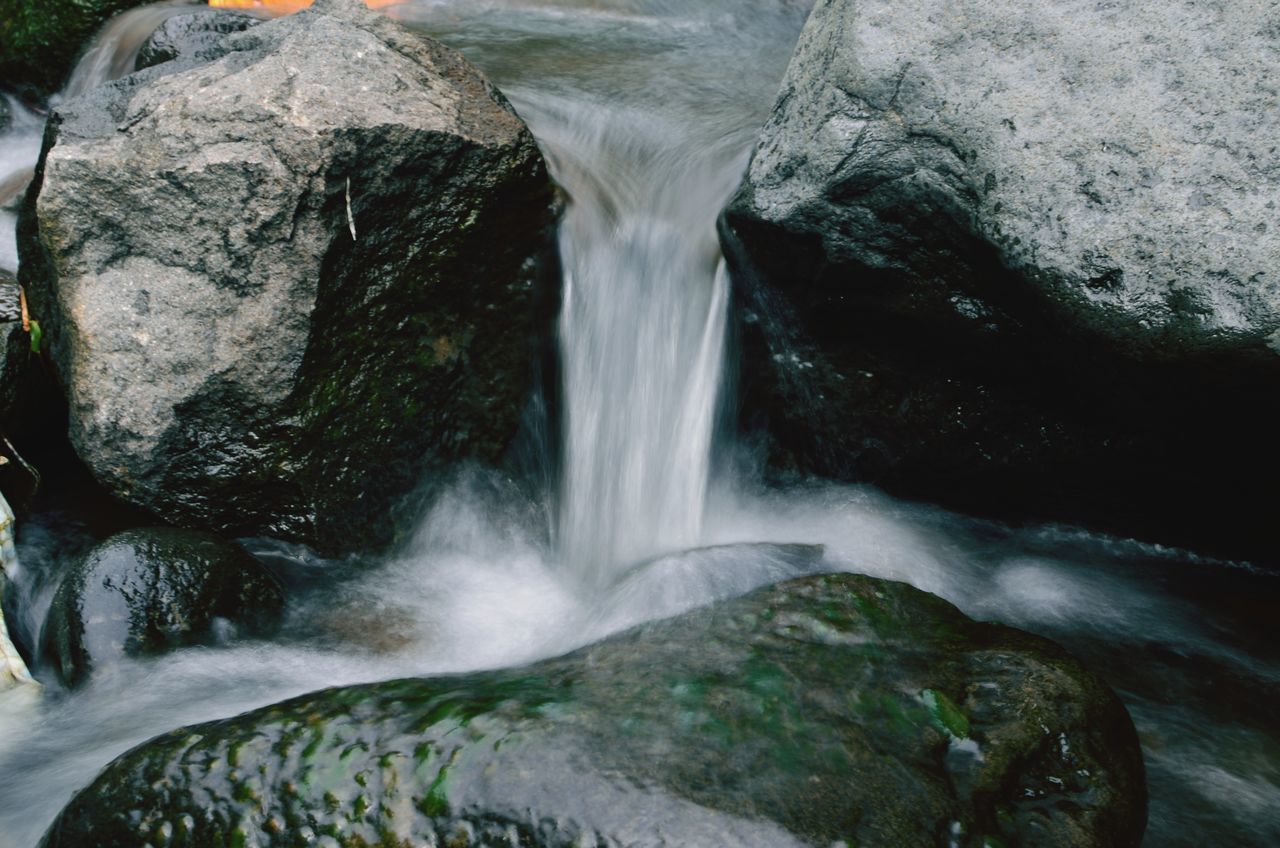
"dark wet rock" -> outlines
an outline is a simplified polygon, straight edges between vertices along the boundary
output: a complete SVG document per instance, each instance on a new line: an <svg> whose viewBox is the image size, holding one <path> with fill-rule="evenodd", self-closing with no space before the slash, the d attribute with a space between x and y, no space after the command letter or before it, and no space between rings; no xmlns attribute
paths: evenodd
<svg viewBox="0 0 1280 848"><path fill-rule="evenodd" d="M26 0L0 0L0 82L10 86L30 86L48 95L60 88L71 70L74 60L86 42L107 19L118 12L142 4L145 0L43 0L37 3Z"/></svg>
<svg viewBox="0 0 1280 848"><path fill-rule="evenodd" d="M35 365L28 335L23 329L20 321L2 321L0 325L0 433L11 433L20 426L18 422L23 416L23 405L26 400ZM0 282L0 293L4 287Z"/></svg>
<svg viewBox="0 0 1280 848"><path fill-rule="evenodd" d="M555 198L535 142L503 97L459 55L355 4L331 3L224 37L221 59L190 69L181 61L155 66L67 101L53 113L44 156L18 228L23 275L70 406L70 440L106 488L178 525L201 526L236 536L263 534L306 542L328 553L378 546L393 539L395 503L464 458L497 463L514 436L531 381L532 337L550 318L537 290L545 259L554 259Z"/></svg>
<svg viewBox="0 0 1280 848"><path fill-rule="evenodd" d="M139 70L167 62L179 60L193 64L216 60L225 54L221 44L226 35L243 31L260 22L259 18L229 10L207 9L169 18L154 31L140 49L134 66Z"/></svg>
<svg viewBox="0 0 1280 848"><path fill-rule="evenodd" d="M930 0L824 0L816 4L742 188L725 214L723 231L744 306L745 405L772 434L777 466L880 483L895 492L1010 517L1077 520L1162 541L1206 546L1230 555L1274 556L1271 507L1247 483L1280 473L1280 443L1271 430L1280 408L1280 234L1275 222L1280 183L1275 101L1280 33L1254 1L1232 4L1209 17L1186 5L1072 2L1012 7Z"/></svg>
<svg viewBox="0 0 1280 848"><path fill-rule="evenodd" d="M145 744L115 761L59 815L43 846L131 846L155 839L176 845L637 845L880 846L953 845L1138 846L1146 808L1142 761L1132 722L1114 694L1049 641L1001 626L972 622L948 603L902 584L843 575L806 578L646 626L561 658L519 669L426 680L413 679L320 692L227 720L177 730Z"/></svg>
<svg viewBox="0 0 1280 848"><path fill-rule="evenodd" d="M23 407L31 400L33 380L38 378L38 367L31 349L30 337L22 327L19 289L15 279L4 270L0 270L0 434L10 434L23 428L24 413L31 411ZM0 486L3 486L5 469L0 466Z"/></svg>
<svg viewBox="0 0 1280 848"><path fill-rule="evenodd" d="M92 549L58 586L41 634L42 661L66 684L80 684L91 672L104 670L123 657L156 654L181 646L212 643L233 636L267 636L277 627L284 599L277 581L245 550L206 532L168 528L125 530Z"/></svg>

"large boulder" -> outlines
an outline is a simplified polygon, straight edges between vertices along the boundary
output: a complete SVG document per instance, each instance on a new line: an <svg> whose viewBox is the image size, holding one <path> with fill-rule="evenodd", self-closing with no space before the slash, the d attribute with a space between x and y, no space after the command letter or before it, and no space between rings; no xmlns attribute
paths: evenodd
<svg viewBox="0 0 1280 848"><path fill-rule="evenodd" d="M152 655L183 646L214 643L225 638L269 635L278 626L285 602L276 579L244 549L204 532L169 528L150 528L124 531L97 545L64 577L54 595L41 634L43 664L69 685L81 684L94 670L105 671L124 657Z"/></svg>
<svg viewBox="0 0 1280 848"><path fill-rule="evenodd" d="M163 844L191 846L415 845L858 846L952 845L1137 846L1144 828L1146 803L1142 761L1133 724L1115 695L1051 642L1005 627L971 621L946 602L902 584L844 575L805 578L641 628L567 656L520 669L328 690L229 719L170 732L120 757L69 803L43 839L45 848Z"/></svg>
<svg viewBox="0 0 1280 848"><path fill-rule="evenodd" d="M216 61L162 63L67 101L51 115L45 150L20 223L21 269L70 406L70 438L80 456L109 490L178 524L298 539L330 552L381 544L393 538L395 502L463 457L497 462L514 435L529 388L531 340L546 317L535 305L536 284L554 253L555 195L535 142L504 98L458 54L367 10L335 1L225 37Z"/></svg>
<svg viewBox="0 0 1280 848"><path fill-rule="evenodd" d="M814 8L742 187L725 214L722 230L745 304L746 408L774 434L774 461L791 468L878 482L897 492L1018 518L1069 519L1235 555L1274 557L1271 503L1250 490L1280 473L1280 446L1272 424L1280 410L1280 157L1280 110L1275 109L1280 37L1273 2L1241 0L1213 6L1075 0L1030 4L1005 0L820 0Z"/></svg>

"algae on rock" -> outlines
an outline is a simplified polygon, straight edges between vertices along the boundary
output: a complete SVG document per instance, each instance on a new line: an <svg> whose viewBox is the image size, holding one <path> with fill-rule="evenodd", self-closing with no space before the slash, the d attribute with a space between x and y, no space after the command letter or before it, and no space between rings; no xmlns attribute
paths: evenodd
<svg viewBox="0 0 1280 848"><path fill-rule="evenodd" d="M645 626L565 656L517 669L341 688L315 693L247 714L168 733L122 756L73 799L43 839L45 848L133 846L163 831L183 845L419 844L566 846L583 844L768 846L854 844L864 847L946 844L977 848L986 842L1086 846L1138 846L1147 814L1143 766L1134 726L1115 695L1052 642L1005 627L971 621L948 603L903 584L852 575L828 575L796 580ZM940 729L920 692L931 691L969 724L964 743Z"/></svg>

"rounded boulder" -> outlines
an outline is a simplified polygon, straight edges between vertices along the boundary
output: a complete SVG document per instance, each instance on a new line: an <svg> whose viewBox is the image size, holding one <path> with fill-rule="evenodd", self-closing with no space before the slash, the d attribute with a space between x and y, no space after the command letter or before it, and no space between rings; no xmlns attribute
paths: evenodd
<svg viewBox="0 0 1280 848"><path fill-rule="evenodd" d="M273 629L285 604L281 589L274 577L242 548L206 532L169 528L148 528L121 532L98 545L65 577L56 592L42 631L42 661L69 685L78 685L93 671L100 671L126 657L161 653L176 647L212 643L231 635L264 635Z"/></svg>

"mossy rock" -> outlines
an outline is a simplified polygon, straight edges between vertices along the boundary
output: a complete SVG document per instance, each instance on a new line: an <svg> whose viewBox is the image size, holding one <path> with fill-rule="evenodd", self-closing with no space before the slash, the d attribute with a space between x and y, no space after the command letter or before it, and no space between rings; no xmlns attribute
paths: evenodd
<svg viewBox="0 0 1280 848"><path fill-rule="evenodd" d="M1146 804L1142 759L1132 722L1115 695L1056 645L1029 634L968 619L948 603L906 585L840 574L797 580L640 628L566 656L519 669L431 679L412 679L322 691L244 715L171 732L122 756L71 801L44 837L43 846L402 845L822 845L892 846L961 845L1137 846L1144 828ZM965 741L942 729L925 693L965 718Z"/></svg>
<svg viewBox="0 0 1280 848"><path fill-rule="evenodd" d="M280 586L264 567L240 547L205 532L168 528L125 530L95 547L64 579L57 590L43 628L41 653L44 665L70 686L83 682L92 671L105 669L125 656L156 654L181 646L213 642L225 635L266 635L277 623L284 604Z"/></svg>

